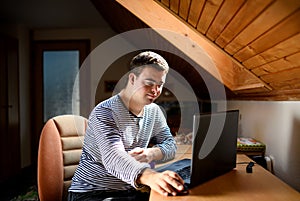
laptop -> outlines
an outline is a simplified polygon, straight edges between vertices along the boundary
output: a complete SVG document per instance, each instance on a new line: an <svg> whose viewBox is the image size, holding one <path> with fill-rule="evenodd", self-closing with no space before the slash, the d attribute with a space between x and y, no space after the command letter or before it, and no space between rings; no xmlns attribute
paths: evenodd
<svg viewBox="0 0 300 201"><path fill-rule="evenodd" d="M191 188L224 174L230 171L236 167L236 156L237 140L238 128L239 110L231 110L231 111L201 114L195 114L193 117L193 134L192 157L191 159L183 159L154 169L157 171L162 172L166 170L171 170L177 172L184 180L187 188Z"/></svg>

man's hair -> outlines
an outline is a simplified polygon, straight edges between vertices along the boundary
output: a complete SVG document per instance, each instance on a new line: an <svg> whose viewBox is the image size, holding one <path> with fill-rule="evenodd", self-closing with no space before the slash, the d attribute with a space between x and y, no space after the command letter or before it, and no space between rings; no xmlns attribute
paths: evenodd
<svg viewBox="0 0 300 201"><path fill-rule="evenodd" d="M134 57L133 58L130 63L130 72L131 72L138 76L141 73L142 69L148 66L150 66L160 71L165 71L167 74L169 70L169 68L168 64L166 61L162 56L154 52L150 51L145 51L140 53Z"/></svg>

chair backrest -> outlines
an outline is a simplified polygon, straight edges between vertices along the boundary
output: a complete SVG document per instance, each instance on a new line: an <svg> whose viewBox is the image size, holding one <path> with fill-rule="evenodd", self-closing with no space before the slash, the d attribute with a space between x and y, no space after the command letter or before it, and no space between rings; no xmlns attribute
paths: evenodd
<svg viewBox="0 0 300 201"><path fill-rule="evenodd" d="M67 200L67 191L70 186L72 178L79 162L82 150L82 146L87 123L87 119L81 116L73 115L59 115L47 121L42 130L40 138L38 154L38 193L41 201L54 201Z"/></svg>

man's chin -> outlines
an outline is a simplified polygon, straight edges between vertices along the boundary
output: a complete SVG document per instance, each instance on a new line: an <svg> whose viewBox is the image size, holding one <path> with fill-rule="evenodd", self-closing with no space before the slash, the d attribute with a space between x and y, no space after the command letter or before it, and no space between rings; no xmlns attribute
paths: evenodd
<svg viewBox="0 0 300 201"><path fill-rule="evenodd" d="M155 101L153 100L148 100L147 105L153 103Z"/></svg>
<svg viewBox="0 0 300 201"><path fill-rule="evenodd" d="M152 103L156 100L152 98L148 98L146 102L147 102L147 105Z"/></svg>

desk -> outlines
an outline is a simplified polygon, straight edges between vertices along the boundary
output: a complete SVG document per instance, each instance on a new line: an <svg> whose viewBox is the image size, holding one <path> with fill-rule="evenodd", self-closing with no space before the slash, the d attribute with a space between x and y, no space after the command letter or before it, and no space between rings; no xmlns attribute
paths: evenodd
<svg viewBox="0 0 300 201"><path fill-rule="evenodd" d="M149 201L158 201L162 200L165 201L169 200L188 201L228 201L226 200L235 201L263 201L267 200L274 201L300 201L300 193L289 186L272 174L260 166L255 164L253 168L253 173L246 173L246 168L247 164L237 164L236 168L228 173L211 180L191 189L189 195L183 196L170 196L166 197L159 194L154 191L151 191ZM186 146L178 146L178 153L173 161L176 160L187 157L191 158L191 148L185 145ZM248 162L251 160L246 156L242 154L237 154L237 163Z"/></svg>

